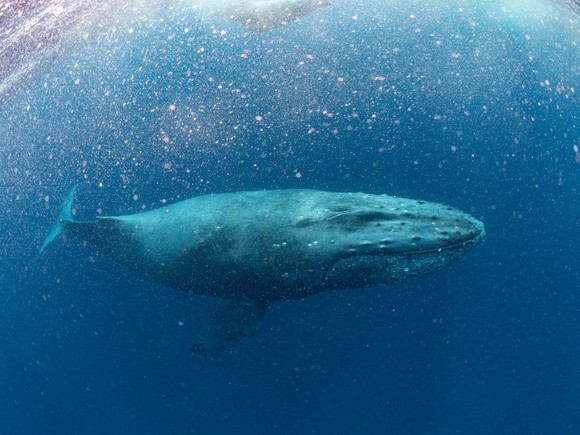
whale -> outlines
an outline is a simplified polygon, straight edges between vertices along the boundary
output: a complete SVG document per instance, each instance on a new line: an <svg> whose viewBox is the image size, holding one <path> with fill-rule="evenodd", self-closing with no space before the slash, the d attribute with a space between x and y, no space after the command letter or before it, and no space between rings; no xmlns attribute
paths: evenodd
<svg viewBox="0 0 580 435"><path fill-rule="evenodd" d="M89 221L77 220L73 215L74 187L67 196L56 224L41 246L39 256L61 232L75 234L126 267L168 287L227 300L210 318L191 350L201 355L212 356L229 349L239 340L254 333L269 304L278 301L304 298L320 292L381 286L438 270L484 239L485 231L483 223L460 210L438 203L392 196L350 192L333 192L304 189L249 191L203 195L148 211L128 215L99 217Z"/></svg>

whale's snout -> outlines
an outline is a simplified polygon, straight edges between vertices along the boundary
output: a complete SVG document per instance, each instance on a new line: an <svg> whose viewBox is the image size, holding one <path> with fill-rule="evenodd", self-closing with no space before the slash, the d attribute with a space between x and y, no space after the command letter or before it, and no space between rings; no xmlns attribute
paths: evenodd
<svg viewBox="0 0 580 435"><path fill-rule="evenodd" d="M334 232L338 232L339 244L344 255L385 255L423 253L437 251L459 250L482 241L486 235L483 223L470 215L453 208L441 204L382 196L371 197L372 202L365 202L361 207L343 211L327 219Z"/></svg>

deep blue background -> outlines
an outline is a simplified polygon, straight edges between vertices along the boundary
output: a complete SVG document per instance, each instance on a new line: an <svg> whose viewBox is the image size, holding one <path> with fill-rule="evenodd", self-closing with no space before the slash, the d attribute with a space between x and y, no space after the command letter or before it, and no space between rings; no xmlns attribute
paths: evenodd
<svg viewBox="0 0 580 435"><path fill-rule="evenodd" d="M338 2L286 27L262 34L247 33L241 26L184 7L118 16L87 44L77 44L0 103L0 234L0 434L72 433L264 433L541 434L580 433L580 194L580 166L572 147L578 143L578 15L540 2L523 11L509 4L466 2L382 2ZM219 301L178 292L152 283L120 267L77 239L64 237L53 244L37 265L32 261L71 184L81 182L75 202L78 217L136 212L199 194L250 189L303 187L393 194L449 203L485 221L487 242L445 270L423 278L383 288L337 292L272 305L256 335L213 361L194 356L187 349Z"/></svg>

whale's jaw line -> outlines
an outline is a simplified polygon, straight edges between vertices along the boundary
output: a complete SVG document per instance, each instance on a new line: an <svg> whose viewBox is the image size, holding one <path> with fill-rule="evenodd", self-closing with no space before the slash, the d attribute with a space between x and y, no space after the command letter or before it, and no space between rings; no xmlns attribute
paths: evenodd
<svg viewBox="0 0 580 435"><path fill-rule="evenodd" d="M478 227L472 232L465 236L461 237L459 241L448 243L443 243L439 246L425 247L417 246L416 242L411 242L416 245L403 246L396 248L390 247L388 244L382 243L371 245L363 243L357 248L351 248L346 251L347 254L358 255L416 255L432 253L437 253L453 251L461 251L484 241L486 233L483 225L480 221L475 221Z"/></svg>

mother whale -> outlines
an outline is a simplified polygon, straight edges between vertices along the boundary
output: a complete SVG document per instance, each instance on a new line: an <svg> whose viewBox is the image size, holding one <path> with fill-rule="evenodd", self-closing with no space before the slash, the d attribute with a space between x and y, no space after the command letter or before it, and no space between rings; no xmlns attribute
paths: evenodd
<svg viewBox="0 0 580 435"><path fill-rule="evenodd" d="M61 231L75 233L126 266L160 283L194 293L229 299L229 303L212 315L211 320L192 350L203 355L214 355L226 349L243 336L250 335L271 301L300 298L326 290L375 286L427 273L440 268L484 238L484 224L465 213L441 204L381 195L329 192L314 190L278 190L230 193L200 196L148 212L114 217L100 217L93 221L81 222L72 219L73 189L67 197L58 222L44 242L40 254Z"/></svg>

